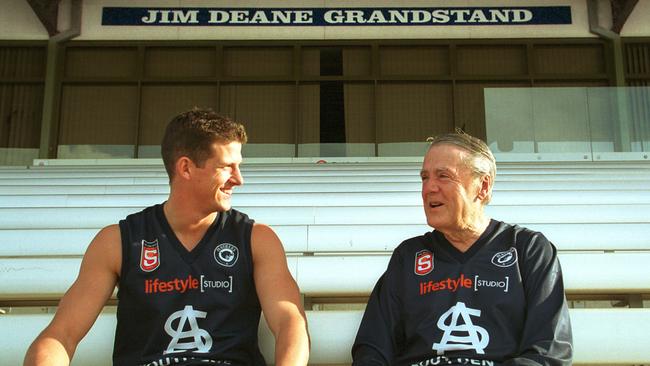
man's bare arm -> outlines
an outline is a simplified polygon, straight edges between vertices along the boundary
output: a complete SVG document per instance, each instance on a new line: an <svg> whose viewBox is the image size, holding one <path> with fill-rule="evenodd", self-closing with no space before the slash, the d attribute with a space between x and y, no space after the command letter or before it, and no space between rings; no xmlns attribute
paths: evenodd
<svg viewBox="0 0 650 366"><path fill-rule="evenodd" d="M275 365L279 366L290 365L306 365L309 357L309 339L305 314L300 298L298 286L288 270L285 254L280 240L270 227L260 224L255 224L252 235L252 246L255 284L265 318L276 339L275 354Z"/></svg>
<svg viewBox="0 0 650 366"><path fill-rule="evenodd" d="M24 362L24 366L49 365L69 365L78 344L94 323L106 302L113 292L116 284L121 266L121 242L119 225L112 225L103 229L98 233L90 244L83 258L79 274L76 280L60 301L58 309L52 321L40 334L28 349Z"/></svg>

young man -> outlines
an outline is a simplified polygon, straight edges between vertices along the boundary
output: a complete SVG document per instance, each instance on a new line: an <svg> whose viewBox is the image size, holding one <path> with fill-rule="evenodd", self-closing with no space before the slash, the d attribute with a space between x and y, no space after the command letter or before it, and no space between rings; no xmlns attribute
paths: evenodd
<svg viewBox="0 0 650 366"><path fill-rule="evenodd" d="M424 160L421 172L423 205L428 225L435 231L406 240L395 249L387 269L373 290L352 350L354 365L570 365L572 358L572 335L560 268L555 247L540 233L488 218L483 210L491 198L496 169L494 157L484 142L463 133L451 133L434 138Z"/></svg>
<svg viewBox="0 0 650 366"><path fill-rule="evenodd" d="M279 239L270 227L254 222L244 214L231 208L232 189L244 183L240 170L242 144L248 140L243 126L211 111L195 109L175 117L167 126L162 144L162 156L170 181L170 193L167 202L150 207L100 231L87 249L77 279L64 296L51 323L37 338L26 354L25 365L68 365L80 341L91 326L118 284L118 307L113 359L114 365L196 365L200 364L261 365L265 362L258 348L257 333L261 309L276 340L275 365L306 365L309 352L309 343L305 317L297 286L288 270L283 248Z"/></svg>

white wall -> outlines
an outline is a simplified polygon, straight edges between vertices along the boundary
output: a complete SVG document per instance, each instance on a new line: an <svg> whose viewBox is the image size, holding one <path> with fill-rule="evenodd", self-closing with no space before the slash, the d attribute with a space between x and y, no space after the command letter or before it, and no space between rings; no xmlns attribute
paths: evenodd
<svg viewBox="0 0 650 366"><path fill-rule="evenodd" d="M319 40L342 39L389 39L500 38L594 37L589 31L585 0L533 0L524 2L512 0L458 0L453 2L438 0L397 2L390 0L361 0L353 2L341 0L256 1L252 0L234 1L180 0L133 1L129 0L84 0L84 15L80 40L102 40L107 39L128 40L172 40L195 39L233 40L262 39L310 39ZM209 27L187 26L183 27L165 26L101 26L102 6L137 6L154 7L309 7L318 7L322 8L335 7L347 8L354 7L443 7L490 6L571 6L573 25L469 26L365 26L342 27L335 26L325 27L320 26L308 27Z"/></svg>
<svg viewBox="0 0 650 366"><path fill-rule="evenodd" d="M281 1L243 0L239 1L225 0L84 0L82 27L82 33L76 40L205 40L292 39L301 40L372 39L433 39L514 38L539 38L596 37L589 32L586 0L532 0L524 2L512 0L457 0L452 3L441 0L418 1L414 0L397 3L391 0L360 0L353 3L343 0L293 0ZM107 6L193 7L323 7L427 7L524 6L571 6L573 24L567 25L475 26L382 26L326 27L228 27L122 26L101 26L102 7ZM1 0L0 5L0 40L46 40L48 35L26 0ZM638 2L620 34L625 37L650 37L650 1L643 0ZM68 0L63 0L58 20L64 23L68 19L67 6Z"/></svg>
<svg viewBox="0 0 650 366"><path fill-rule="evenodd" d="M26 0L0 0L0 40L46 40L49 38L48 33L35 14Z"/></svg>
<svg viewBox="0 0 650 366"><path fill-rule="evenodd" d="M627 20L621 32L621 36L626 37L650 37L650 1L646 0L640 0L636 5L632 13Z"/></svg>

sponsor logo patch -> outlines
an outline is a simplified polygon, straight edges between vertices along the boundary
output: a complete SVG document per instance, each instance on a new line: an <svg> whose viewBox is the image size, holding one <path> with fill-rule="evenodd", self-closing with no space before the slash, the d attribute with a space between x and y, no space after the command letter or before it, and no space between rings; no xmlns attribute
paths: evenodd
<svg viewBox="0 0 650 366"><path fill-rule="evenodd" d="M446 291L455 292L461 288L472 288L473 283L471 278L466 278L462 273L457 279L453 279L449 278L438 281L420 282L419 287L419 294L424 295L433 292L442 291Z"/></svg>
<svg viewBox="0 0 650 366"><path fill-rule="evenodd" d="M434 257L432 252L428 250L422 250L417 252L415 256L415 274L422 276L428 274L433 270L434 266Z"/></svg>
<svg viewBox="0 0 650 366"><path fill-rule="evenodd" d="M226 267L230 267L234 266L237 261L238 257L238 249L235 245L228 243L222 243L217 246L214 251L214 257L217 263L221 265Z"/></svg>
<svg viewBox="0 0 650 366"><path fill-rule="evenodd" d="M458 303L441 315L437 323L438 329L445 331L440 341L433 343L432 349L436 351L438 355L444 355L446 351L474 350L478 354L485 354L484 350L488 346L490 338L486 329L473 323L472 317L476 317L480 319L481 314L481 310L467 307L464 302L457 302Z"/></svg>
<svg viewBox="0 0 650 366"><path fill-rule="evenodd" d="M456 292L463 288L469 289L473 289L474 293L480 290L498 290L507 293L509 290L509 277L506 276L499 280L487 279L477 275L466 277L463 273L457 278L449 278L433 281L423 281L419 283L419 294L420 296L441 291Z"/></svg>
<svg viewBox="0 0 650 366"><path fill-rule="evenodd" d="M144 290L145 294L151 294L171 292L184 293L197 290L203 293L209 290L216 289L225 291L229 293L233 293L233 276L228 276L228 279L222 280L211 280L202 275L198 278L189 275L188 277L183 279L175 278L168 280L162 280L158 278L144 280Z"/></svg>
<svg viewBox="0 0 650 366"><path fill-rule="evenodd" d="M228 360L217 360L207 359L202 357L188 356L183 356L178 355L174 356L166 356L162 357L155 361L150 362L145 364L141 364L138 366L156 366L171 365L178 364L182 362L192 361L196 361L199 363L207 365L232 365L232 361Z"/></svg>
<svg viewBox="0 0 650 366"><path fill-rule="evenodd" d="M156 238L154 241L150 242L142 239L141 246L141 250L140 267L142 271L147 272L151 272L158 268L160 264L160 253L158 241Z"/></svg>
<svg viewBox="0 0 650 366"><path fill-rule="evenodd" d="M166 321L164 327L165 330L172 338L167 348L162 354L177 353L191 351L198 353L208 353L212 346L213 341L209 333L205 330L199 327L197 319L201 319L206 318L207 312L196 310L189 304L181 310L172 313Z"/></svg>
<svg viewBox="0 0 650 366"><path fill-rule="evenodd" d="M456 357L436 356L421 361L416 363L412 363L411 366L421 366L444 365L465 365L488 366L495 366L495 361L488 360L476 359L464 357Z"/></svg>
<svg viewBox="0 0 650 366"><path fill-rule="evenodd" d="M504 268L509 267L516 263L518 259L516 248L512 248L507 251L499 252L495 254L492 258L491 262L496 266Z"/></svg>
<svg viewBox="0 0 650 366"><path fill-rule="evenodd" d="M501 289L507 293L509 289L509 277L505 276L503 280L490 280L480 279L479 275L475 275L474 286L474 292L479 291L479 288L484 287L490 288Z"/></svg>

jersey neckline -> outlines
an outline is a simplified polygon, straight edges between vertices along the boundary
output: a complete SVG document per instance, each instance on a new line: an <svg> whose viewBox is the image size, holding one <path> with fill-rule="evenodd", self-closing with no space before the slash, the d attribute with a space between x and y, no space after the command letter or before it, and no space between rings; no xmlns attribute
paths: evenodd
<svg viewBox="0 0 650 366"><path fill-rule="evenodd" d="M442 232L435 230L431 231L429 237L430 241L438 243L438 246L458 262L462 264L467 262L479 251L484 247L489 240L488 239L497 228L499 221L490 218L490 222L484 231L480 236L468 250L464 252L462 252L452 245L446 238Z"/></svg>
<svg viewBox="0 0 650 366"><path fill-rule="evenodd" d="M211 238L218 227L222 226L222 221L225 216L223 212L217 212L215 218L198 243L190 252L180 241L171 227L164 213L163 207L164 203L155 206L155 212L164 232L166 233L171 245L182 259L188 264L193 263L202 251L204 247L208 245L210 236Z"/></svg>

